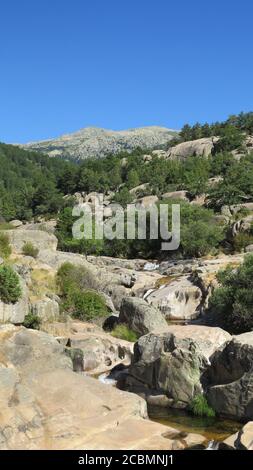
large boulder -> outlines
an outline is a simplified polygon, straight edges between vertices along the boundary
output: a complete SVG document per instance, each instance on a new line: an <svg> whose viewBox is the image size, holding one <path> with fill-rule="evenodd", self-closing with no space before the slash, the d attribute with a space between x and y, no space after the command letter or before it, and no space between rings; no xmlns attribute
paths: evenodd
<svg viewBox="0 0 253 470"><path fill-rule="evenodd" d="M175 159L185 159L191 156L195 156L208 157L212 152L214 148L215 144L219 139L216 137L210 137L206 138L203 138L185 142L178 144L175 146L170 148L167 152L166 158Z"/></svg>
<svg viewBox="0 0 253 470"><path fill-rule="evenodd" d="M180 190L182 191L167 192L161 195L163 200L170 199L177 199L184 200L188 201L188 192L184 190Z"/></svg>
<svg viewBox="0 0 253 470"><path fill-rule="evenodd" d="M121 363L129 366L133 350L133 343L114 337L108 334L101 328L93 324L75 321L68 322L50 322L42 325L42 329L47 332L54 335L62 344L69 348L69 353L75 363L76 353L78 353L78 366L81 370L93 375L97 375L110 369Z"/></svg>
<svg viewBox="0 0 253 470"><path fill-rule="evenodd" d="M19 220L15 219L16 220L12 220L8 223L14 228L18 228L22 226L23 224L23 222Z"/></svg>
<svg viewBox="0 0 253 470"><path fill-rule="evenodd" d="M208 400L217 413L238 419L253 419L253 332L248 332L234 337L232 341L228 343L221 353L214 357L206 378L208 386Z"/></svg>
<svg viewBox="0 0 253 470"><path fill-rule="evenodd" d="M224 442L224 443L229 449L242 450L253 450L253 421L250 421L238 432L228 437Z"/></svg>
<svg viewBox="0 0 253 470"><path fill-rule="evenodd" d="M30 309L33 314L43 321L55 321L59 319L60 310L59 305L59 304L56 300L46 297L46 298L39 300L35 300L30 303Z"/></svg>
<svg viewBox="0 0 253 470"><path fill-rule="evenodd" d="M186 408L191 402L194 396L204 392L202 379L210 365L214 353L218 351L221 352L226 345L231 340L231 336L226 332L218 328L196 325L188 325L184 326L176 325L169 325L166 332L149 334L140 338L134 347L134 354L131 365L129 369L129 375L126 382L129 389L145 396L149 403L158 403L162 405L180 408Z"/></svg>
<svg viewBox="0 0 253 470"><path fill-rule="evenodd" d="M150 332L166 330L168 325L166 321L160 312L151 306L144 300L138 298L132 297L127 297L122 300L120 309L119 322L128 325L128 327L140 335L144 335Z"/></svg>
<svg viewBox="0 0 253 470"><path fill-rule="evenodd" d="M145 391L150 394L163 394L168 398L167 405L172 407L181 408L186 408L191 402L195 395L202 393L201 376L207 366L208 362L195 341L188 338L177 338L173 333L167 332L161 333L151 333L140 338L134 347L134 356L129 371L129 375L127 379L128 390L141 392Z"/></svg>
<svg viewBox="0 0 253 470"><path fill-rule="evenodd" d="M145 196L138 200L136 204L136 208L139 209L148 209L155 205L158 201L159 200L157 196L155 195L148 195L150 196Z"/></svg>
<svg viewBox="0 0 253 470"><path fill-rule="evenodd" d="M172 281L167 285L162 285L160 288L153 291L148 295L146 299L148 303L160 310L167 320L187 320L195 318L199 315L202 298L202 294L201 289L190 280L188 276L182 276Z"/></svg>
<svg viewBox="0 0 253 470"><path fill-rule="evenodd" d="M196 342L201 352L208 360L210 362L213 355L218 351L222 350L228 342L232 341L232 336L227 332L219 327L215 327L200 325L168 325L168 331L174 335L177 340L192 340Z"/></svg>
<svg viewBox="0 0 253 470"><path fill-rule="evenodd" d="M55 235L47 233L46 231L38 230L31 230L20 229L14 230L3 231L8 235L10 243L13 249L17 253L22 253L23 246L27 243L32 243L34 247L38 248L40 250L51 250L55 251L57 249L57 245L58 241Z"/></svg>

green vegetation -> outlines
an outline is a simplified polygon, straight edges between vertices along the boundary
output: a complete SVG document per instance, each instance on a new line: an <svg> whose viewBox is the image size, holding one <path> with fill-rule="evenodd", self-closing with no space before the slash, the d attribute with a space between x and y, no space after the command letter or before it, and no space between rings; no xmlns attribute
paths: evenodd
<svg viewBox="0 0 253 470"><path fill-rule="evenodd" d="M199 394L194 397L191 403L190 408L192 412L195 416L208 417L215 417L215 411L211 408L206 399L203 395Z"/></svg>
<svg viewBox="0 0 253 470"><path fill-rule="evenodd" d="M111 335L117 338L125 340L131 342L136 342L138 339L138 337L136 333L130 329L129 328L127 325L123 324L117 324L111 333Z"/></svg>
<svg viewBox="0 0 253 470"><path fill-rule="evenodd" d="M92 274L92 273L82 266L75 266L70 263L64 263L58 271L57 276L58 286L63 300L62 307L64 311L73 317L85 321L89 321L104 317L108 314L108 311L105 300L102 295L95 291L98 287L98 283Z"/></svg>
<svg viewBox="0 0 253 470"><path fill-rule="evenodd" d="M22 290L20 284L19 278L16 272L9 266L5 265L0 265L0 298L2 302L9 303L16 303L20 298L22 294Z"/></svg>
<svg viewBox="0 0 253 470"><path fill-rule="evenodd" d="M37 258L39 251L40 250L31 243L32 242L28 242L24 244L22 248L22 253L26 256L30 256L34 258Z"/></svg>
<svg viewBox="0 0 253 470"><path fill-rule="evenodd" d="M74 189L71 180L67 177L71 173L73 177L77 169L75 164L58 159L52 159L36 152L28 152L12 145L0 144L0 213L3 218L8 221L15 218L23 220L30 220L32 216L43 215L52 215L58 212L59 208L64 204L63 194Z"/></svg>
<svg viewBox="0 0 253 470"><path fill-rule="evenodd" d="M173 160L160 158L153 154L151 160L145 160L142 156L148 152L138 148L131 153L123 152L117 155L108 155L104 158L89 158L81 162L67 161L57 158L51 158L35 152L29 152L10 145L0 144L0 214L8 221L14 218L29 220L40 216L57 218L57 227L56 232L61 250L86 254L132 257L141 256L159 256L160 242L140 240L136 242L131 240L97 240L94 235L91 240L73 239L72 228L75 218L71 216L74 199L70 196L78 191L85 192L98 191L105 194L115 193L112 201L121 204L124 208L135 199L130 190L139 185L148 183L148 193L157 195L160 201L162 195L168 191L187 190L190 203L197 195L207 194L205 207L200 209L186 202L180 201L182 226L180 256L202 256L217 251L222 245L224 236L223 231L214 221L214 212L219 213L222 206L237 204L253 200L253 153L236 160L231 152L236 149L241 151L246 136L253 132L253 113L242 113L237 116L230 116L227 121L204 125L184 126L179 136L172 140L171 145L188 140L219 135L220 141L215 145L214 154L207 158L192 156L184 160ZM232 248L239 251L245 247L248 238L240 235L235 240ZM63 198L67 193L69 198Z"/></svg>
<svg viewBox="0 0 253 470"><path fill-rule="evenodd" d="M242 133L249 134L253 134L253 112L249 112L247 113L241 113L238 115L231 115L226 121L222 122L218 122L211 124L206 123L202 125L198 123L191 127L188 124L184 125L180 133L180 141L186 141L193 140L206 137L214 136L218 136L225 137L232 134L236 135L237 131Z"/></svg>
<svg viewBox="0 0 253 470"><path fill-rule="evenodd" d="M9 257L11 253L11 247L9 243L9 239L8 235L4 234L5 233L0 233L0 256L5 259Z"/></svg>
<svg viewBox="0 0 253 470"><path fill-rule="evenodd" d="M41 319L35 314L31 312L27 315L26 314L23 324L23 326L30 329L34 329L39 330L41 323Z"/></svg>
<svg viewBox="0 0 253 470"><path fill-rule="evenodd" d="M253 254L249 254L245 256L244 263L237 268L228 267L228 268L219 272L217 276L220 286L219 288L215 289L210 299L210 309L213 315L217 325L222 327L231 333L238 334L253 330L253 312L252 308L253 304Z"/></svg>
<svg viewBox="0 0 253 470"><path fill-rule="evenodd" d="M96 319L105 317L108 313L105 301L102 296L98 293L92 290L80 291L76 290L69 295L66 304L65 302L65 307L67 307L69 312L73 317L83 321L91 321Z"/></svg>

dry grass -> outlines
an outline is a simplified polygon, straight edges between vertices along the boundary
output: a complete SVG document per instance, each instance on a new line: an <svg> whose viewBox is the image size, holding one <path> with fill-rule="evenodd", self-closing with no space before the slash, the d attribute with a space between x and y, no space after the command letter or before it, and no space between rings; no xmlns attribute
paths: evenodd
<svg viewBox="0 0 253 470"><path fill-rule="evenodd" d="M30 296L30 300L38 300L42 298L49 293L56 293L57 289L56 283L55 276L54 272L50 272L49 270L41 268L37 268L32 270L31 277L31 285L29 286Z"/></svg>

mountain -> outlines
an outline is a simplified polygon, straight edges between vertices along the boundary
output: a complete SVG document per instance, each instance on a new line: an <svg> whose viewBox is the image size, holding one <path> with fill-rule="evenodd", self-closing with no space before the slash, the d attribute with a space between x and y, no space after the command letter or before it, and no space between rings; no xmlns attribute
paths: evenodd
<svg viewBox="0 0 253 470"><path fill-rule="evenodd" d="M19 146L25 149L38 151L46 153L50 156L57 156L79 160L91 157L102 157L108 154L116 154L122 151L126 151L130 152L138 147L152 149L165 145L174 137L179 133L177 131L166 128L155 126L138 128L120 131L116 131L90 127L82 129L74 133L64 135L57 138L44 141L33 142L20 145Z"/></svg>

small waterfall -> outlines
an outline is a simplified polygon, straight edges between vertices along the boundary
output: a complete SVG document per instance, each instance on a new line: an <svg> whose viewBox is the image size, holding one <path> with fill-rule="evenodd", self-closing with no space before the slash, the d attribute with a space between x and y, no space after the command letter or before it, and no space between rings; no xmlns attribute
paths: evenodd
<svg viewBox="0 0 253 470"><path fill-rule="evenodd" d="M158 269L159 268L159 264L148 262L144 265L143 270L146 271L154 271Z"/></svg>
<svg viewBox="0 0 253 470"><path fill-rule="evenodd" d="M117 382L117 380L112 378L109 378L110 373L109 372L101 374L98 378L99 381L107 385L113 385L115 386Z"/></svg>
<svg viewBox="0 0 253 470"><path fill-rule="evenodd" d="M206 450L219 450L219 442L212 440L208 442L208 446L207 444Z"/></svg>

